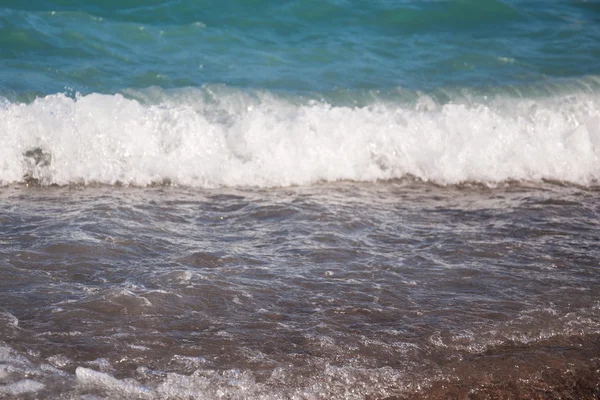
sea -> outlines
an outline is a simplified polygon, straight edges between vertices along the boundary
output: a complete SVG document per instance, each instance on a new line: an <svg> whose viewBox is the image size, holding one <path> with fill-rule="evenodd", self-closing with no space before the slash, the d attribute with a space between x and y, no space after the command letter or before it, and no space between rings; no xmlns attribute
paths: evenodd
<svg viewBox="0 0 600 400"><path fill-rule="evenodd" d="M600 399L600 0L87 0L1 0L0 5L0 399L366 399Z"/></svg>

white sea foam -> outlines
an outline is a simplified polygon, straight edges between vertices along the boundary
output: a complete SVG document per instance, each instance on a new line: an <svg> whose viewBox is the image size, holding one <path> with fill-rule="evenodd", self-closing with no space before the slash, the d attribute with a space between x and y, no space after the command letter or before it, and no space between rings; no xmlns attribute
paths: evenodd
<svg viewBox="0 0 600 400"><path fill-rule="evenodd" d="M338 106L325 103L284 99L268 93L252 95L230 91L211 99L202 89L163 96L159 103L147 104L119 95L94 94L72 98L59 94L38 99L29 104L8 103L0 107L0 185L33 179L46 184L92 183L145 185L169 181L175 184L202 187L231 186L281 186L340 180L367 181L411 176L441 184L453 184L467 181L495 183L507 180L555 180L581 184L595 183L600 177L600 94L580 93L532 99L498 98L489 101L440 104L424 96L412 105L383 101L360 107Z"/></svg>
<svg viewBox="0 0 600 400"><path fill-rule="evenodd" d="M109 374L82 367L77 367L75 373L79 381L84 384L90 386L100 386L125 396L134 396L138 398L145 398L151 396L152 392L151 390L133 380L118 380Z"/></svg>
<svg viewBox="0 0 600 400"><path fill-rule="evenodd" d="M44 388L46 386L39 382L29 379L24 379L14 383L0 386L0 394L4 394L12 396L20 395L22 394L36 392Z"/></svg>

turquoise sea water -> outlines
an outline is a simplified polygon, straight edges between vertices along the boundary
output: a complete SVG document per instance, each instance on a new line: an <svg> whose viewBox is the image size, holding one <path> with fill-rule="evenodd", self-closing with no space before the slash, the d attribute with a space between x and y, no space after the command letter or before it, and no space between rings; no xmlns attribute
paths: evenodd
<svg viewBox="0 0 600 400"><path fill-rule="evenodd" d="M401 1L293 1L277 2L265 0L208 2L187 0L69 1L20 1L6 0L0 8L0 94L11 100L63 92L112 93L155 86L166 88L197 87L208 84L221 84L240 89L255 88L290 93L326 93L334 91L390 90L400 88L427 92L442 88L467 88L488 89L510 86L550 85L562 80L593 76L600 73L600 4L595 1L467 0L443 1L407 0Z"/></svg>

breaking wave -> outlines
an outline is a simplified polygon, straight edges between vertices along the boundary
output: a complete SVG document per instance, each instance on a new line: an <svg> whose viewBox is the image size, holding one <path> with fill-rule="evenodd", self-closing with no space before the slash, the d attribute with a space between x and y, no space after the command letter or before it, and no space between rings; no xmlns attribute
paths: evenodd
<svg viewBox="0 0 600 400"><path fill-rule="evenodd" d="M440 102L426 95L415 95L412 101L374 98L361 104L281 96L271 92L246 92L236 89L204 87L200 89L181 89L152 96L142 93L76 95L54 94L27 103L0 101L0 185L22 182L65 185L98 183L102 184L147 185L161 183L199 187L257 186L272 187L341 180L368 181L395 179L409 176L443 185L470 182L493 184L509 180L526 181L552 180L585 185L594 184L600 177L600 94L588 91L523 98L505 95L467 100Z"/></svg>

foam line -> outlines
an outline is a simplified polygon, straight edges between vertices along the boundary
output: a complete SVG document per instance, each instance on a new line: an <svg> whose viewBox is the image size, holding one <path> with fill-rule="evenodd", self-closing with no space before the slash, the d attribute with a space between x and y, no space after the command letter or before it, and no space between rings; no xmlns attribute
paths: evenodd
<svg viewBox="0 0 600 400"><path fill-rule="evenodd" d="M157 104L148 104L119 95L92 94L73 98L60 94L40 98L29 104L6 103L0 109L0 185L24 181L61 185L85 183L144 185L165 182L195 187L242 186L272 187L341 180L372 181L412 176L440 184L453 184L470 181L492 184L508 180L554 180L586 185L595 183L600 176L600 95L588 92L531 99L500 97L490 101L439 104L424 95L414 104L375 100L369 105L353 107L322 102L290 100L267 93L252 95L234 90L220 94L217 99L209 99L199 89L196 95L177 93L166 96Z"/></svg>

